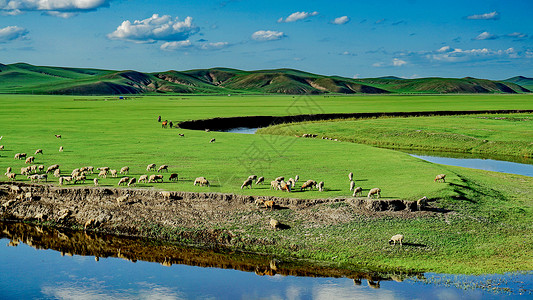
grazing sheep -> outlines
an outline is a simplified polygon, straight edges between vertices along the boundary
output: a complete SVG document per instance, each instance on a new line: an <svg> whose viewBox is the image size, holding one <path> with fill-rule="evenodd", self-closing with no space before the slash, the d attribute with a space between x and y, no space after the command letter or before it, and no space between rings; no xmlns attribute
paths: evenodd
<svg viewBox="0 0 533 300"><path fill-rule="evenodd" d="M245 188L243 187L247 187L251 188L253 183L253 179L249 177L249 178L245 180L241 186L241 189Z"/></svg>
<svg viewBox="0 0 533 300"><path fill-rule="evenodd" d="M324 182L322 181L318 183L318 190L321 192L323 192L324 188Z"/></svg>
<svg viewBox="0 0 533 300"><path fill-rule="evenodd" d="M94 178L93 181L95 186L98 186L99 185L99 181L98 178Z"/></svg>
<svg viewBox="0 0 533 300"><path fill-rule="evenodd" d="M27 178L30 179L31 182L35 182L38 178L37 177L38 175L36 174L34 175L28 175Z"/></svg>
<svg viewBox="0 0 533 300"><path fill-rule="evenodd" d="M317 185L316 181L313 180L309 180L303 184L301 188L301 191L308 188L312 189Z"/></svg>
<svg viewBox="0 0 533 300"><path fill-rule="evenodd" d="M210 186L210 184L208 180L204 177L199 177L195 179L194 183L195 187L198 183L199 186L205 186L203 185Z"/></svg>
<svg viewBox="0 0 533 300"><path fill-rule="evenodd" d="M256 204L256 207L263 206L264 204L264 199L259 198L257 199L256 199L254 203Z"/></svg>
<svg viewBox="0 0 533 300"><path fill-rule="evenodd" d="M106 178L107 176L107 170L101 170L98 175L98 177L101 177Z"/></svg>
<svg viewBox="0 0 533 300"><path fill-rule="evenodd" d="M120 169L120 174L125 174L125 175L129 173L129 167L127 166L123 167Z"/></svg>
<svg viewBox="0 0 533 300"><path fill-rule="evenodd" d="M162 165L158 168L157 172L163 172L164 169L167 173L168 171L168 165Z"/></svg>
<svg viewBox="0 0 533 300"><path fill-rule="evenodd" d="M110 175L113 177L117 177L117 170L113 169L112 169L110 170L109 171Z"/></svg>
<svg viewBox="0 0 533 300"><path fill-rule="evenodd" d="M179 136L184 137L184 134L180 133L178 133Z"/></svg>
<svg viewBox="0 0 533 300"><path fill-rule="evenodd" d="M128 182L130 178L128 177L124 177L120 179L118 183L119 186L123 184L129 183Z"/></svg>
<svg viewBox="0 0 533 300"><path fill-rule="evenodd" d="M63 152L64 150L63 146L60 146L59 148L59 152Z"/></svg>
<svg viewBox="0 0 533 300"><path fill-rule="evenodd" d="M129 186L127 187L131 186L135 186L136 184L137 179L134 177L130 179L127 185Z"/></svg>
<svg viewBox="0 0 533 300"><path fill-rule="evenodd" d="M154 163L147 165L146 171L148 171L155 170L156 164L152 164Z"/></svg>
<svg viewBox="0 0 533 300"><path fill-rule="evenodd" d="M271 189L278 190L282 189L281 188L280 182L276 180L272 181L271 182Z"/></svg>
<svg viewBox="0 0 533 300"><path fill-rule="evenodd" d="M250 175L248 178L248 179L255 180L257 179L257 175Z"/></svg>
<svg viewBox="0 0 533 300"><path fill-rule="evenodd" d="M210 141L210 143L214 143L216 141L215 138L212 138Z"/></svg>
<svg viewBox="0 0 533 300"><path fill-rule="evenodd" d="M25 159L27 154L25 153L16 153L14 157L14 159L23 159L23 158Z"/></svg>
<svg viewBox="0 0 533 300"><path fill-rule="evenodd" d="M0 145L0 150L4 150L4 145Z"/></svg>
<svg viewBox="0 0 533 300"><path fill-rule="evenodd" d="M278 184L280 185L280 190L285 190L290 193L291 191L291 185L288 183L284 181L282 181Z"/></svg>
<svg viewBox="0 0 533 300"><path fill-rule="evenodd" d="M7 170L5 174L6 176L9 172L10 174L12 169L11 167L7 167Z"/></svg>
<svg viewBox="0 0 533 300"><path fill-rule="evenodd" d="M205 132L210 132L210 129L205 129Z"/></svg>
<svg viewBox="0 0 533 300"><path fill-rule="evenodd" d="M391 244L394 243L395 246L396 242L399 242L400 246L402 246L402 241L403 243L404 236L400 234L396 234L398 235L395 235L388 241L390 245Z"/></svg>
<svg viewBox="0 0 533 300"><path fill-rule="evenodd" d="M75 169L71 172L71 176L74 177L80 175L80 170L81 169L77 168Z"/></svg>
<svg viewBox="0 0 533 300"><path fill-rule="evenodd" d="M72 181L72 177L70 176L63 176L59 178L59 185L63 185L64 182L70 182Z"/></svg>
<svg viewBox="0 0 533 300"><path fill-rule="evenodd" d="M375 195L379 200L381 190L378 188L372 188L369 192L367 198L371 198L372 197L373 199Z"/></svg>
<svg viewBox="0 0 533 300"><path fill-rule="evenodd" d="M292 178L288 178L290 179L286 182L289 184L290 184L291 188L294 188L296 181Z"/></svg>
<svg viewBox="0 0 533 300"><path fill-rule="evenodd" d="M294 179L295 179L295 182L298 182L299 178L299 175L296 175Z"/></svg>
<svg viewBox="0 0 533 300"><path fill-rule="evenodd" d="M12 180L12 181L16 180L16 175L18 174L14 173L8 173L7 175L8 179Z"/></svg>
<svg viewBox="0 0 533 300"><path fill-rule="evenodd" d="M58 169L59 169L59 165L57 164L55 164L47 168L47 169L46 173L50 173L48 172L54 171Z"/></svg>
<svg viewBox="0 0 533 300"><path fill-rule="evenodd" d="M417 207L419 211L420 209L420 211L426 208L427 206L427 204L428 198L425 196L423 197L418 200L417 201Z"/></svg>
<svg viewBox="0 0 533 300"><path fill-rule="evenodd" d="M159 193L163 196L164 199L170 199L171 195L171 192L167 191L163 191Z"/></svg>
<svg viewBox="0 0 533 300"><path fill-rule="evenodd" d="M128 194L130 193L126 194L122 196L116 198L117 203L120 204L127 201L128 200L130 195Z"/></svg>
<svg viewBox="0 0 533 300"><path fill-rule="evenodd" d="M138 182L145 182L145 184L148 180L148 176L146 175L141 175L138 180Z"/></svg>
<svg viewBox="0 0 533 300"><path fill-rule="evenodd" d="M20 153L16 153L14 156L14 159L20 159Z"/></svg>
<svg viewBox="0 0 533 300"><path fill-rule="evenodd" d="M275 179L275 180L279 182L284 180L284 177L282 176L278 177Z"/></svg>
<svg viewBox="0 0 533 300"><path fill-rule="evenodd" d="M263 177L259 177L256 182L255 184L257 185L263 183L264 183L264 179L266 178Z"/></svg>
<svg viewBox="0 0 533 300"><path fill-rule="evenodd" d="M48 178L47 174L37 174L37 179L40 183L44 178L45 182L47 182L47 178Z"/></svg>
<svg viewBox="0 0 533 300"><path fill-rule="evenodd" d="M350 191L353 191L355 187L355 183L352 179L350 182Z"/></svg>
<svg viewBox="0 0 533 300"><path fill-rule="evenodd" d="M152 182L156 182L158 181L163 182L163 175L158 175L152 174L154 175L150 175L148 183Z"/></svg>
<svg viewBox="0 0 533 300"><path fill-rule="evenodd" d="M54 178L55 176L56 178L60 177L61 172L60 169L56 169L54 172L53 176L54 174Z"/></svg>
<svg viewBox="0 0 533 300"><path fill-rule="evenodd" d="M55 134L55 137L59 139L61 138L61 135Z"/></svg>
<svg viewBox="0 0 533 300"><path fill-rule="evenodd" d="M44 170L44 165L40 165L38 166L37 167L37 168L39 172L43 172Z"/></svg>
<svg viewBox="0 0 533 300"><path fill-rule="evenodd" d="M178 174L176 173L172 173L169 177L169 181L176 181L177 183L178 179Z"/></svg>
<svg viewBox="0 0 533 300"><path fill-rule="evenodd" d="M264 205L267 210L269 206L272 211L275 205L275 202L271 200L267 201L264 201Z"/></svg>
<svg viewBox="0 0 533 300"><path fill-rule="evenodd" d="M43 154L43 150L41 149L37 149L34 154L35 155L40 154L38 153Z"/></svg>
<svg viewBox="0 0 533 300"><path fill-rule="evenodd" d="M86 172L87 174L87 167L82 167L78 169L80 170L78 171L82 172Z"/></svg>
<svg viewBox="0 0 533 300"><path fill-rule="evenodd" d="M110 168L108 167L101 167L96 169L99 171L104 171L108 172Z"/></svg>
<svg viewBox="0 0 533 300"><path fill-rule="evenodd" d="M29 167L22 167L21 170L21 175L29 175L30 173L31 168Z"/></svg>
<svg viewBox="0 0 533 300"><path fill-rule="evenodd" d="M350 172L348 175L350 181L353 181L353 172Z"/></svg>
<svg viewBox="0 0 533 300"><path fill-rule="evenodd" d="M280 222L274 219L270 219L270 225L272 229L276 229L280 226Z"/></svg>
<svg viewBox="0 0 533 300"><path fill-rule="evenodd" d="M78 175L80 176L76 176L74 182L74 184L77 184L79 182L85 183L86 177L85 175Z"/></svg>
<svg viewBox="0 0 533 300"><path fill-rule="evenodd" d="M37 165L33 165L29 166L31 172L36 173L37 169Z"/></svg>
<svg viewBox="0 0 533 300"><path fill-rule="evenodd" d="M363 191L362 187L356 187L354 190L353 197L355 197L359 195L360 196L362 196L362 191Z"/></svg>
<svg viewBox="0 0 533 300"><path fill-rule="evenodd" d="M436 176L434 180L434 182L445 182L445 180L446 174L440 174Z"/></svg>
<svg viewBox="0 0 533 300"><path fill-rule="evenodd" d="M87 172L88 172L92 174L94 173L94 167L92 166L88 166L87 168Z"/></svg>

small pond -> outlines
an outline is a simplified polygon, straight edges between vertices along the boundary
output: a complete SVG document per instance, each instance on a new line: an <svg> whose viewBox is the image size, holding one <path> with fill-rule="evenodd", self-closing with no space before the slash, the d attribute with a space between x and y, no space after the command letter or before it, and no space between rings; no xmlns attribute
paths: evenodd
<svg viewBox="0 0 533 300"><path fill-rule="evenodd" d="M260 299L467 299L498 299L523 296L533 297L533 273L516 273L501 275L469 276L460 275L391 273L383 274L339 270L242 254L228 254L215 251L156 244L146 241L80 232L70 232L39 226L31 226L26 224L0 222L0 262L3 268L0 274L0 293L3 299L155 299Z"/></svg>

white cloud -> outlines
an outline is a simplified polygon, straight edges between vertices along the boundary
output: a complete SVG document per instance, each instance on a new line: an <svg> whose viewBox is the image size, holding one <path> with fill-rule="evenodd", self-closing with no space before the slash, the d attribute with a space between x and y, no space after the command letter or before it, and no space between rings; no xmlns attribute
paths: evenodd
<svg viewBox="0 0 533 300"><path fill-rule="evenodd" d="M396 58L394 58L393 61L393 66L398 67L400 67L407 64L407 62L403 60Z"/></svg>
<svg viewBox="0 0 533 300"><path fill-rule="evenodd" d="M351 19L347 16L340 16L342 17L335 18L332 22L332 24L341 25L348 23L350 20Z"/></svg>
<svg viewBox="0 0 533 300"><path fill-rule="evenodd" d="M170 51L186 48L188 48L192 46L192 44L189 39L184 41L179 41L167 42L163 43L160 47L161 50Z"/></svg>
<svg viewBox="0 0 533 300"><path fill-rule="evenodd" d="M153 14L150 18L143 20L135 20L132 24L129 20L123 21L121 25L113 32L107 35L109 39L130 41L138 43L152 43L158 41L183 41L200 30L192 23L192 17L186 17L185 20L181 21L177 18L173 19L168 15L159 16L158 14Z"/></svg>
<svg viewBox="0 0 533 300"><path fill-rule="evenodd" d="M441 53L444 52L448 52L452 49L451 48L450 46L444 46L442 47L436 51Z"/></svg>
<svg viewBox="0 0 533 300"><path fill-rule="evenodd" d="M93 11L101 7L108 7L111 0L0 0L0 11L2 11L8 15L15 15L30 11L43 11L51 15L62 17L69 17L75 15L79 12Z"/></svg>
<svg viewBox="0 0 533 300"><path fill-rule="evenodd" d="M384 63L382 62L377 62L371 65L374 67L383 67L384 65Z"/></svg>
<svg viewBox="0 0 533 300"><path fill-rule="evenodd" d="M498 38L498 36L492 34L486 31L478 35L474 40L493 40Z"/></svg>
<svg viewBox="0 0 533 300"><path fill-rule="evenodd" d="M305 19L310 17L318 15L318 12L314 11L315 12L295 12L290 15L286 18L285 19L281 18L279 18L277 22L280 23L287 23Z"/></svg>
<svg viewBox="0 0 533 300"><path fill-rule="evenodd" d="M29 32L24 28L17 26L7 26L9 27L0 28L0 43L3 43L19 39L23 39Z"/></svg>
<svg viewBox="0 0 533 300"><path fill-rule="evenodd" d="M199 49L206 50L216 50L224 48L228 46L230 44L227 42L214 42L210 43L204 43L199 46Z"/></svg>
<svg viewBox="0 0 533 300"><path fill-rule="evenodd" d="M482 14L476 15L471 15L466 17L467 19L474 20L498 20L499 18L499 13L495 11L494 12Z"/></svg>
<svg viewBox="0 0 533 300"><path fill-rule="evenodd" d="M518 32L514 32L510 34L505 35L508 37L519 38L519 39L523 38L527 38L528 36L529 35L522 33Z"/></svg>
<svg viewBox="0 0 533 300"><path fill-rule="evenodd" d="M264 30L260 30L255 32L252 34L252 39L259 41L267 41L278 40L286 36L285 35L284 33L279 31Z"/></svg>
<svg viewBox="0 0 533 300"><path fill-rule="evenodd" d="M519 58L522 54L518 52L513 48L504 49L498 50L492 50L487 48L473 49L469 49L465 50L458 48L452 48L448 46L445 46L433 52L420 53L425 57L430 60L446 62L463 62L477 59L494 57L498 57ZM444 47L446 51L441 51Z"/></svg>

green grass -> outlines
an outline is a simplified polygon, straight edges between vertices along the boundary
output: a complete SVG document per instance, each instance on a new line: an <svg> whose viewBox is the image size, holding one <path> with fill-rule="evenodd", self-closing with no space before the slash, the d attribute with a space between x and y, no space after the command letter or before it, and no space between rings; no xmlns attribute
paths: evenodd
<svg viewBox="0 0 533 300"><path fill-rule="evenodd" d="M436 205L454 212L430 218L410 219L362 216L354 212L349 212L350 219L328 226L314 220L302 221L297 211L282 210L272 213L292 228L282 231L266 231L256 224L247 224L236 218L220 225L222 229L243 230L242 238L262 238L276 240L275 246L259 246L241 245L247 250L338 263L339 267L361 264L376 267L400 267L445 272L476 273L532 269L532 219L533 178L473 170L429 163L399 152L353 143L272 135L248 135L161 128L156 116L175 121L230 116L255 115L282 115L309 113L439 110L498 109L531 109L531 95L455 96L347 96L334 97L252 96L181 96L167 97L149 96L120 101L102 97L38 96L2 95L0 100L0 133L5 150L0 151L0 180L6 180L4 168L11 166L18 173L24 162L12 159L16 152L25 152L31 155L38 148L42 148L45 155L36 155L36 164L60 164L63 174L82 166L108 166L114 169L129 166L133 177L146 173L145 168L148 163L169 164L170 173L179 173L179 183L169 183L167 174L163 184L138 184L139 188L262 195L289 196L286 192L270 190L268 185L240 191L241 182L251 174L265 177L268 182L278 176L293 177L298 174L301 180L312 179L325 182L326 191L322 193L315 191L292 193L291 197L307 199L350 196L347 172L355 172L356 183L366 189L381 187L383 198L417 199L425 195L438 201ZM395 233L403 233L411 246L392 248L385 243ZM206 176L212 183L211 187L194 187L191 181L200 176ZM325 208L319 207L320 212L350 209L347 205L336 204ZM433 183L433 177L441 173L447 174L447 184ZM118 178L101 179L101 185L117 186ZM56 139L53 134L61 134L63 139ZM216 143L209 143L210 138L216 138ZM472 122L488 120L473 118ZM60 145L65 151L57 152Z"/></svg>
<svg viewBox="0 0 533 300"><path fill-rule="evenodd" d="M448 116L399 118L387 118L309 122L294 124L284 124L261 129L258 133L288 135L317 134L318 138L325 137L388 148L433 151L438 151L487 154L514 157L533 158L533 114L491 114L489 115Z"/></svg>

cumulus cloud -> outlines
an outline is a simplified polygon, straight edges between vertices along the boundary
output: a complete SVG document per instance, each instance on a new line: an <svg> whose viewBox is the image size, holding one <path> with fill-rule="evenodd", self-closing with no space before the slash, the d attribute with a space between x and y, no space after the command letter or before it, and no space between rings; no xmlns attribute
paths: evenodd
<svg viewBox="0 0 533 300"><path fill-rule="evenodd" d="M192 44L189 39L184 41L179 41L167 42L163 43L160 47L161 50L170 51L178 50L179 49L188 48L192 46Z"/></svg>
<svg viewBox="0 0 533 300"><path fill-rule="evenodd" d="M407 64L407 62L403 60L398 58L394 58L393 61L393 66L398 67L400 67Z"/></svg>
<svg viewBox="0 0 533 300"><path fill-rule="evenodd" d="M192 17L187 17L181 22L177 17L173 19L171 16L167 15L160 16L157 14L153 14L152 17L142 20L135 20L133 23L128 20L122 22L122 24L113 32L107 35L108 39L129 41L137 43L152 43L158 41L164 41L168 42L175 41L184 41L194 34L198 32L199 28L192 23Z"/></svg>
<svg viewBox="0 0 533 300"><path fill-rule="evenodd" d="M279 18L277 22L280 23L287 23L305 19L310 17L318 15L318 12L314 11L315 12L295 12L290 15L286 18L285 19L281 18Z"/></svg>
<svg viewBox="0 0 533 300"><path fill-rule="evenodd" d="M494 12L482 14L472 15L466 17L467 19L474 20L498 20L499 18L499 13L495 11Z"/></svg>
<svg viewBox="0 0 533 300"><path fill-rule="evenodd" d="M453 48L448 46L445 46L433 52L423 53L426 58L431 60L445 62L463 62L482 58L499 57L517 58L520 57L520 53L513 48L504 49L498 50L492 50L487 48L475 49L469 49L465 50L457 48Z"/></svg>
<svg viewBox="0 0 533 300"><path fill-rule="evenodd" d="M279 31L264 30L260 30L255 32L254 32L251 37L255 40L260 41L270 41L282 39L285 35L284 33Z"/></svg>
<svg viewBox="0 0 533 300"><path fill-rule="evenodd" d="M17 26L6 26L8 27L0 28L0 43L4 43L15 40L19 39L23 39L29 32L24 28Z"/></svg>
<svg viewBox="0 0 533 300"><path fill-rule="evenodd" d="M212 42L210 43L204 43L198 46L199 49L204 50L216 50L224 48L230 45L229 44L228 42Z"/></svg>
<svg viewBox="0 0 533 300"><path fill-rule="evenodd" d="M348 23L350 20L351 19L347 16L342 16L337 18L336 18L331 22L332 24L341 25Z"/></svg>
<svg viewBox="0 0 533 300"><path fill-rule="evenodd" d="M68 17L73 16L80 12L93 11L101 7L108 7L111 0L0 0L0 11L4 12L4 14L15 15L30 11L41 11L51 15L62 17Z"/></svg>
<svg viewBox="0 0 533 300"><path fill-rule="evenodd" d="M167 51L190 50L218 50L229 46L229 42L202 42L198 44L193 44L189 39L184 41L177 41L167 42L163 43L160 47L161 50Z"/></svg>
<svg viewBox="0 0 533 300"><path fill-rule="evenodd" d="M495 35L485 31L478 35L477 37L473 38L473 40L493 40L498 38L499 37Z"/></svg>

